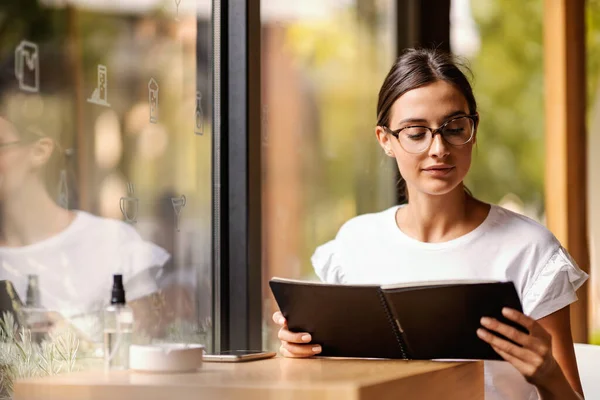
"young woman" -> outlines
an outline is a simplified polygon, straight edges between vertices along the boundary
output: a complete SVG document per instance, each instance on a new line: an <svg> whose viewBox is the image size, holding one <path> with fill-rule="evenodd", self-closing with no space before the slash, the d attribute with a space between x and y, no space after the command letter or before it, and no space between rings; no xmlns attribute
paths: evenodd
<svg viewBox="0 0 600 400"><path fill-rule="evenodd" d="M170 256L164 249L143 239L132 226L118 220L99 217L83 211L67 209L57 203L49 191L58 186L53 176L60 174L52 166L61 163L62 154L54 138L58 137L48 122L52 114L48 104L36 118L26 111L37 103L25 101L29 96L7 90L0 90L0 280L11 280L21 300L25 302L30 274L38 277L41 307L59 313L82 332L88 341L102 342L101 310L109 302L113 275L120 272L124 276L128 300L139 318L140 326L148 326L149 331L157 325L155 319L149 317L152 303L150 297L158 291L151 267L162 267ZM51 105L51 99L45 99Z"/></svg>
<svg viewBox="0 0 600 400"><path fill-rule="evenodd" d="M546 228L527 218L494 205L483 203L470 195L462 183L471 165L472 149L476 141L479 117L472 89L467 79L449 56L434 50L408 50L396 61L380 89L377 111L378 121L375 134L385 154L395 159L404 182L408 203L378 213L359 216L344 224L334 240L318 248L311 259L316 272L323 281L343 284L392 283L452 279L488 279L513 281L522 301L525 314L509 309L502 310L506 317L526 327L531 334L525 334L496 320L483 318L476 334L488 343L507 361L485 361L486 399L537 399L578 399L582 393L570 330L569 304L577 300L575 291L588 279L556 239ZM281 353L288 357L310 357L319 353L320 347L309 344L311 334L290 332L281 313L277 311L272 318L280 326ZM519 343L521 348L493 334L498 333Z"/></svg>

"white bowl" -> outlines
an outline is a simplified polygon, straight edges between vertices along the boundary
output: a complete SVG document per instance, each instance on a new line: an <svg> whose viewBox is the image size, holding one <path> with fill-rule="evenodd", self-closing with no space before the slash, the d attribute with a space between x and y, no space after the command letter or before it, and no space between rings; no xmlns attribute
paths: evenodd
<svg viewBox="0 0 600 400"><path fill-rule="evenodd" d="M166 344L142 345L131 345L129 353L130 355L129 366L131 370L146 372L193 372L200 368L202 364L203 355L205 346L198 344L164 343Z"/></svg>

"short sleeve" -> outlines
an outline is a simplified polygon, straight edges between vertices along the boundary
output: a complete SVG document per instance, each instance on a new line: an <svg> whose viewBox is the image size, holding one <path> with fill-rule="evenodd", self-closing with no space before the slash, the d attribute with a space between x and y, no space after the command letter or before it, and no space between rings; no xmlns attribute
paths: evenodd
<svg viewBox="0 0 600 400"><path fill-rule="evenodd" d="M535 319L540 319L555 312L576 301L577 297L576 292L588 278L588 274L581 270L565 249L560 245L539 272L535 278L533 283L525 293L522 300L524 313Z"/></svg>
<svg viewBox="0 0 600 400"><path fill-rule="evenodd" d="M156 275L169 259L170 255L167 251L155 244L145 240L131 227L123 224L120 228L118 235L120 238L118 247L119 271L123 276L128 301L146 296L157 291L158 287L156 280Z"/></svg>
<svg viewBox="0 0 600 400"><path fill-rule="evenodd" d="M124 280L128 300L134 300L148 295L157 291L156 274L160 269L168 260L170 256L164 249L152 243L140 239L139 241L128 243L122 246L120 256L123 258L121 264L123 268Z"/></svg>
<svg viewBox="0 0 600 400"><path fill-rule="evenodd" d="M315 272L322 282L340 284L344 282L344 274L341 266L338 242L336 240L332 240L318 247L311 258L311 261Z"/></svg>

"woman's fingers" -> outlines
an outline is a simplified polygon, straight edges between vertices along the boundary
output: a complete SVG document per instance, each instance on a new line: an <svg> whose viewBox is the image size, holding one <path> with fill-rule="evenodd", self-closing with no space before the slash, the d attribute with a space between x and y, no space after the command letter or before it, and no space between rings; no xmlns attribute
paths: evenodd
<svg viewBox="0 0 600 400"><path fill-rule="evenodd" d="M283 315L280 311L278 311L273 314L272 318L275 323L281 326L285 326L286 325L286 321Z"/></svg>
<svg viewBox="0 0 600 400"><path fill-rule="evenodd" d="M551 355L549 356L543 357L538 354L529 351L527 357L524 358L516 356L511 352L505 352L502 348L492 345L492 348L504 359L512 364L524 377L529 383L535 384L535 382L544 379L543 377L548 375L557 365L556 361Z"/></svg>
<svg viewBox="0 0 600 400"><path fill-rule="evenodd" d="M539 338L522 332L513 327L503 323L493 318L484 317L480 320L482 325L489 330L500 334L516 343L517 343L540 354L546 353L547 349L543 342Z"/></svg>
<svg viewBox="0 0 600 400"><path fill-rule="evenodd" d="M315 355L321 352L321 346L317 345L298 344L292 343L283 340L280 349L280 353L285 357L299 358L306 357L310 357Z"/></svg>
<svg viewBox="0 0 600 400"><path fill-rule="evenodd" d="M492 318L482 318L481 323L487 329L481 328L477 330L477 334L481 339L490 344L499 355L518 369L528 382L535 384L545 379L558 365L552 354L551 347L552 338L550 334L536 321L516 310L505 308L501 311L505 317L526 328L530 334L525 334L510 326L502 323ZM493 332L500 334L524 347L519 346L494 334Z"/></svg>
<svg viewBox="0 0 600 400"><path fill-rule="evenodd" d="M301 333L293 332L289 331L286 327L282 327L278 333L278 338L282 341L301 344L305 344L310 343L311 339L311 334L299 332Z"/></svg>
<svg viewBox="0 0 600 400"><path fill-rule="evenodd" d="M314 344L309 344L312 339L311 335L307 333L302 333L292 332L288 330L286 321L281 312L278 311L273 314L273 321L277 324L281 326L281 328L278 333L278 337L281 341L280 353L285 357L296 358L311 357L321 352L321 346Z"/></svg>
<svg viewBox="0 0 600 400"><path fill-rule="evenodd" d="M494 346L491 347L505 360L511 363L520 373L526 377L532 373L531 368L528 363L525 362L516 357L513 356L499 348Z"/></svg>
<svg viewBox="0 0 600 400"><path fill-rule="evenodd" d="M491 331L499 333L517 343L527 347L532 344L532 337L518 330L513 327L500 322L496 318L482 317L480 323L486 328Z"/></svg>
<svg viewBox="0 0 600 400"><path fill-rule="evenodd" d="M550 350L549 346L551 342L551 337L536 321L513 309L505 308L502 311L504 316L529 330L529 334L524 333L513 327L503 323L493 318L485 317L481 319L481 324L490 331L496 332L521 345L544 357Z"/></svg>
<svg viewBox="0 0 600 400"><path fill-rule="evenodd" d="M481 328L477 330L477 335L483 340L488 343L493 347L498 348L504 352L509 354L522 360L528 359L535 354L528 349L520 347L508 341L501 338L486 330L486 329Z"/></svg>
<svg viewBox="0 0 600 400"><path fill-rule="evenodd" d="M535 320L516 310L505 306L502 310L502 314L507 318L515 322L524 327L530 331L533 329L536 324Z"/></svg>
<svg viewBox="0 0 600 400"><path fill-rule="evenodd" d="M282 314L278 311L273 314L273 319L276 323L282 327L279 331L278 338L283 341L294 343L305 344L310 342L312 338L310 334L306 333L298 332L292 332L287 329L287 324L285 319Z"/></svg>
<svg viewBox="0 0 600 400"><path fill-rule="evenodd" d="M502 314L507 318L515 322L524 327L528 330L531 335L547 341L551 341L551 336L546 330L541 327L537 321L516 310L506 307L502 309Z"/></svg>

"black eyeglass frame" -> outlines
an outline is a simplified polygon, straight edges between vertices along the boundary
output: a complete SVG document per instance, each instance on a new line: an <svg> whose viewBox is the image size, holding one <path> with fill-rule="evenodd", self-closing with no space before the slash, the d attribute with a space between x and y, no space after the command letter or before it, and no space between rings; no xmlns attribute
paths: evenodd
<svg viewBox="0 0 600 400"><path fill-rule="evenodd" d="M446 143L452 146L462 146L468 143L473 139L479 119L479 116L476 112L475 114L461 115L453 117L445 122L435 129L425 126L418 125L414 125L406 126L396 130L392 130L388 127L384 125L382 127L385 131L398 139L403 149L408 152L414 154L419 154L425 152L430 146L434 139L436 134L439 134ZM413 152L409 151L402 146L402 143L399 139L399 135L401 131L409 128L421 128L426 129L431 132L431 143L424 150L417 152ZM468 140L461 144L455 144L451 143L446 139L442 133L446 126L452 122L461 118L470 118L473 122L473 128L470 136Z"/></svg>

